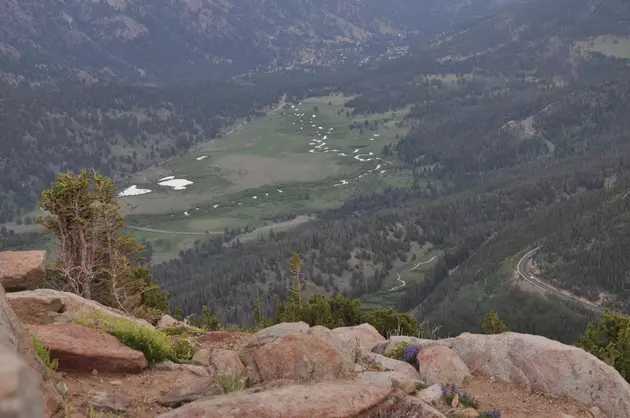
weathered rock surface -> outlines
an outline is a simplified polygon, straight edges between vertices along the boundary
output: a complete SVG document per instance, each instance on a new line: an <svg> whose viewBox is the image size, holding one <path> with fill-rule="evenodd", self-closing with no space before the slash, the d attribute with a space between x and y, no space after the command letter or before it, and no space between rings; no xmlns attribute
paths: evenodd
<svg viewBox="0 0 630 418"><path fill-rule="evenodd" d="M44 414L43 394L40 389L40 383L37 376L34 371L13 349L0 345L0 417L7 418L41 418Z"/></svg>
<svg viewBox="0 0 630 418"><path fill-rule="evenodd" d="M409 376L411 379L419 380L421 376L419 375L417 370L409 363L389 358L382 355L363 350L359 350L358 362L367 369L376 369L380 371L392 371Z"/></svg>
<svg viewBox="0 0 630 418"><path fill-rule="evenodd" d="M264 382L279 379L288 379L300 382L315 380L333 379L342 376L348 371L346 363L338 351L322 339L303 333L285 335L276 339L265 337L265 341L271 341L257 348L245 347L241 350L240 358L247 367L249 376L253 383ZM262 338L255 341L260 342Z"/></svg>
<svg viewBox="0 0 630 418"><path fill-rule="evenodd" d="M453 339L451 338L439 340L430 340L413 337L403 336L393 336L389 339L378 343L372 348L372 352L383 355L390 355L396 347L406 341L409 345L419 347L417 348L422 349L438 345L452 348Z"/></svg>
<svg viewBox="0 0 630 418"><path fill-rule="evenodd" d="M630 417L630 386L616 370L581 349L542 337L508 332L498 335L476 335L465 333L453 340L453 350L474 373L496 378L506 382L513 382L536 391L560 397L567 397L585 405L595 405L610 418Z"/></svg>
<svg viewBox="0 0 630 418"><path fill-rule="evenodd" d="M324 341L334 348L341 356L344 362L345 371L347 372L353 369L357 356L357 344L347 344L340 340L337 335L327 328L322 326L314 326L309 329L306 334L320 339Z"/></svg>
<svg viewBox="0 0 630 418"><path fill-rule="evenodd" d="M11 308L5 297L4 289L0 285L0 345L18 354L32 369L35 373L39 382L39 386L44 395L44 408L46 416L52 416L56 413L61 410L64 404L64 400L57 390L45 367L33 350L31 339L25 331L13 310Z"/></svg>
<svg viewBox="0 0 630 418"><path fill-rule="evenodd" d="M408 375L402 374L395 372L365 372L356 378L355 382L371 386L390 389L391 391L390 395L399 398L401 398L411 393L416 390L416 386L417 380L409 377Z"/></svg>
<svg viewBox="0 0 630 418"><path fill-rule="evenodd" d="M386 340L372 325L366 323L356 326L336 328L332 330L333 334L345 345L354 345L363 350L371 350L376 344Z"/></svg>
<svg viewBox="0 0 630 418"><path fill-rule="evenodd" d="M4 251L0 253L0 283L4 288L6 292L12 292L35 289L42 283L45 274L44 263L46 255L46 251Z"/></svg>
<svg viewBox="0 0 630 418"><path fill-rule="evenodd" d="M416 396L421 400L429 404L436 404L442 400L444 395L442 391L442 387L438 384L435 384L425 389L420 390Z"/></svg>
<svg viewBox="0 0 630 418"><path fill-rule="evenodd" d="M175 388L159 397L156 402L162 406L173 407L178 407L184 404L192 402L203 398L209 396L222 394L222 390L216 383L214 378L209 377L205 378L201 378Z"/></svg>
<svg viewBox="0 0 630 418"><path fill-rule="evenodd" d="M252 335L247 341L245 347L245 351L253 349L275 341L280 338L287 335L306 332L310 329L309 325L303 322L299 322L297 323L282 323L264 329Z"/></svg>
<svg viewBox="0 0 630 418"><path fill-rule="evenodd" d="M366 385L350 381L330 381L299 385L299 384L284 386L256 393L241 393L237 392L226 396L212 397L194 402L159 416L163 418L268 418L291 417L295 418L308 417L334 417L339 418L352 417L369 410L388 397L390 389Z"/></svg>
<svg viewBox="0 0 630 418"><path fill-rule="evenodd" d="M157 329L170 329L175 328L194 329L198 329L194 327L183 321L180 321L174 318L167 314L166 314L161 317L156 326Z"/></svg>
<svg viewBox="0 0 630 418"><path fill-rule="evenodd" d="M152 327L148 322L137 318L126 316L121 312L103 305L94 301L85 299L72 293L58 291L50 289L39 289L35 290L19 292L7 294L7 299L14 310L22 322L26 324L44 324L60 322L63 323L67 322L66 318L73 318L82 315L90 315L95 311L99 314L131 321L141 325ZM58 322L54 317L60 317Z"/></svg>
<svg viewBox="0 0 630 418"><path fill-rule="evenodd" d="M413 396L407 396L395 405L395 408L391 411L391 415L386 415L384 416L401 417L430 418L445 418L447 417L431 406L419 399Z"/></svg>
<svg viewBox="0 0 630 418"><path fill-rule="evenodd" d="M185 364L179 364L168 360L162 362L154 364L151 367L156 370L167 371L185 371L197 376L202 377L209 377L210 373L207 367L201 365Z"/></svg>
<svg viewBox="0 0 630 418"><path fill-rule="evenodd" d="M232 350L218 349L212 351L209 358L209 363L215 375L219 376L222 375L227 375L239 379L247 379L247 370L245 366L241 361L237 353Z"/></svg>
<svg viewBox="0 0 630 418"><path fill-rule="evenodd" d="M209 361L212 350L208 349L201 349L194 353L192 358L191 360L192 364L196 365L207 366L210 364Z"/></svg>
<svg viewBox="0 0 630 418"><path fill-rule="evenodd" d="M122 395L105 392L99 392L88 398L87 402L94 410L109 413L123 413L129 410L132 406L132 401L126 397Z"/></svg>
<svg viewBox="0 0 630 418"><path fill-rule="evenodd" d="M464 363L451 349L441 346L433 346L421 350L417 356L420 376L426 383L436 383L461 385L466 378L470 377L470 370Z"/></svg>
<svg viewBox="0 0 630 418"><path fill-rule="evenodd" d="M51 351L51 357L59 360L59 370L88 373L95 369L100 372L121 373L139 373L149 365L143 353L132 349L119 342L117 338L102 331L73 324L55 324L51 325L35 325L29 326L29 331L39 339L40 343Z"/></svg>

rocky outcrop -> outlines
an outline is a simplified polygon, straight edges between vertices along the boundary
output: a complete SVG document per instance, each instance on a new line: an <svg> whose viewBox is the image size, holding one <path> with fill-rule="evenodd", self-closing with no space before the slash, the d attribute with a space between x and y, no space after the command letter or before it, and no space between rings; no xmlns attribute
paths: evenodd
<svg viewBox="0 0 630 418"><path fill-rule="evenodd" d="M18 355L13 350L1 345L0 347L0 417L7 418L41 418L44 414L43 396L37 376L31 367Z"/></svg>
<svg viewBox="0 0 630 418"><path fill-rule="evenodd" d="M335 328L331 332L345 345L354 345L361 349L370 351L378 342L385 341L385 338L371 325L366 323L356 326Z"/></svg>
<svg viewBox="0 0 630 418"><path fill-rule="evenodd" d="M6 251L0 253L0 283L4 288L6 292L11 292L35 289L42 283L45 274L44 263L46 255L46 251Z"/></svg>
<svg viewBox="0 0 630 418"><path fill-rule="evenodd" d="M421 350L417 356L420 375L425 382L430 383L452 384L461 385L466 378L470 377L470 370L458 356L449 348L442 346L433 346Z"/></svg>
<svg viewBox="0 0 630 418"><path fill-rule="evenodd" d="M64 402L43 364L36 355L32 345L31 339L22 326L17 317L7 302L2 286L0 286L0 345L18 354L31 368L35 373L39 382L39 386L44 396L44 408L46 416L52 416L62 409Z"/></svg>
<svg viewBox="0 0 630 418"><path fill-rule="evenodd" d="M68 323L74 318L82 315L87 316L92 314L103 315L115 318L128 320L144 326L153 327L147 322L137 318L127 316L121 312L103 305L95 301L88 300L72 293L58 291L50 289L39 289L31 291L26 291L7 294L7 299L22 322L28 324L40 325L54 323Z"/></svg>
<svg viewBox="0 0 630 418"><path fill-rule="evenodd" d="M39 325L29 326L29 331L36 336L42 345L51 351L51 357L59 360L59 370L87 373L96 370L100 372L123 373L139 373L149 365L143 353L132 349L120 342L117 338L102 331L73 324L56 324L52 325Z"/></svg>
<svg viewBox="0 0 630 418"><path fill-rule="evenodd" d="M616 370L581 349L542 337L508 332L498 335L477 335L465 333L453 340L452 348L454 353L459 356L473 373L495 378L507 382L513 382L536 391L560 397L566 397L587 406L596 405L610 418L630 417L630 386Z"/></svg>
<svg viewBox="0 0 630 418"><path fill-rule="evenodd" d="M329 381L301 385L297 384L283 386L255 393L247 392L235 393L225 396L207 398L189 404L159 416L161 418L236 418L319 417L351 417L356 416L373 408L388 397L393 388L373 386L352 381Z"/></svg>

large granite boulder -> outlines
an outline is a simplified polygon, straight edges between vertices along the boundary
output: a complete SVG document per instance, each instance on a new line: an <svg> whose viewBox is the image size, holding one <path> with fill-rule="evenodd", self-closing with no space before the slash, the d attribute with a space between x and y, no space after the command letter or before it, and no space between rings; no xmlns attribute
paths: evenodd
<svg viewBox="0 0 630 418"><path fill-rule="evenodd" d="M45 251L5 251L0 253L0 283L4 288L6 292L11 292L36 289L43 281L45 273L44 264L46 253Z"/></svg>

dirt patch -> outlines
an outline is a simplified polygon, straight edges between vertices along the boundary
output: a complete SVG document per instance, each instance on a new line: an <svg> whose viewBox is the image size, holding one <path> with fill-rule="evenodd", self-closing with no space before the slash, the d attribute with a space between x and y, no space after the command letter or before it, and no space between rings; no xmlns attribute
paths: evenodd
<svg viewBox="0 0 630 418"><path fill-rule="evenodd" d="M554 398L548 395L536 393L519 387L513 384L489 380L481 377L475 376L459 388L460 392L472 395L478 402L478 411L484 411L495 409L500 410L502 418L529 418L534 417L561 418L565 414L578 418L588 418L587 408L567 399Z"/></svg>
<svg viewBox="0 0 630 418"><path fill-rule="evenodd" d="M126 415L141 418L151 418L171 409L158 405L155 401L163 394L175 387L200 378L187 371L169 371L147 370L139 374L134 375L100 374L96 376L80 374L64 374L63 379L68 388L68 402L73 413L84 413L87 417L88 407L86 403L89 398L99 392L105 392L130 399L133 405Z"/></svg>
<svg viewBox="0 0 630 418"><path fill-rule="evenodd" d="M287 159L280 159L261 156L234 155L222 157L216 160L214 165L224 171L224 178L234 184L236 188L241 189L255 188L264 185L285 182L305 182L322 179L338 172L340 168L335 162L323 159L311 158L307 161Z"/></svg>

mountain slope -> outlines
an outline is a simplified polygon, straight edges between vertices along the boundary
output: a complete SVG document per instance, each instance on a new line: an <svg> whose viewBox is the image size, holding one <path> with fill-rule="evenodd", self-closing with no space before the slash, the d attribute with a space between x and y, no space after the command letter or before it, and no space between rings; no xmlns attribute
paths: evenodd
<svg viewBox="0 0 630 418"><path fill-rule="evenodd" d="M477 13L484 13L503 1L451 1L447 2L395 0L390 2L351 0L182 0L50 0L0 0L0 81L14 86L31 83L38 84L75 76L79 71L83 81L97 79L138 82L157 82L206 78L210 75L230 75L263 66L271 69L299 63L330 64L332 59L326 55L340 45L350 48L345 54L351 54L357 43L380 35L395 35L419 28L428 33L436 33L450 23Z"/></svg>

